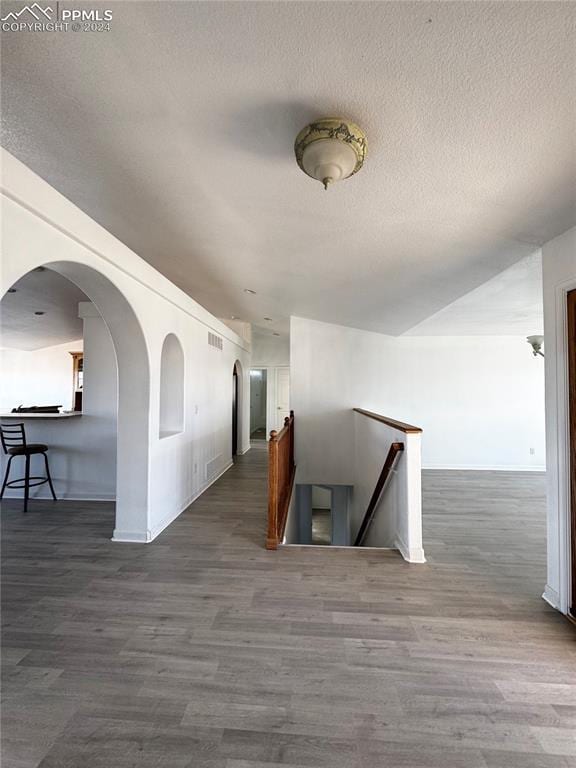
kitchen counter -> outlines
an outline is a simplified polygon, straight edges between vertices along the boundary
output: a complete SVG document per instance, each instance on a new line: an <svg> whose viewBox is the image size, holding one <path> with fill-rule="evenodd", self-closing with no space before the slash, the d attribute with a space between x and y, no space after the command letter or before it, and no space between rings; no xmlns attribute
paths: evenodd
<svg viewBox="0 0 576 768"><path fill-rule="evenodd" d="M82 412L62 412L60 413L4 413L0 414L0 419L49 419L53 420L73 418L82 416Z"/></svg>

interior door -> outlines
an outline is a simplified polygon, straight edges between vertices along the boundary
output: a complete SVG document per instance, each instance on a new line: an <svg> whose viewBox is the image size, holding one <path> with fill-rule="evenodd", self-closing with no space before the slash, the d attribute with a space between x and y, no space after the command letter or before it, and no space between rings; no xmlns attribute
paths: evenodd
<svg viewBox="0 0 576 768"><path fill-rule="evenodd" d="M284 368L277 368L276 373L276 405L277 423L276 430L283 428L285 417L289 416L290 410L290 400L289 396L290 384L290 376L289 367Z"/></svg>
<svg viewBox="0 0 576 768"><path fill-rule="evenodd" d="M570 495L571 525L571 601L570 613L576 617L576 289L568 293L567 302L568 352L569 432Z"/></svg>

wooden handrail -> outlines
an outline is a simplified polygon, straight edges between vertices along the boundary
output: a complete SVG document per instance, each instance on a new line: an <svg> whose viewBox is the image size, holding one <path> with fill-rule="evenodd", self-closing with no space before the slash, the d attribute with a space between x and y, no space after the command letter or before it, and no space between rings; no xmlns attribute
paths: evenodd
<svg viewBox="0 0 576 768"><path fill-rule="evenodd" d="M400 442L393 442L390 447L384 464L368 506L354 543L354 546L361 546L367 534L374 517L378 504L380 498L388 478L391 473L398 455L404 450L404 444Z"/></svg>
<svg viewBox="0 0 576 768"><path fill-rule="evenodd" d="M285 418L284 427L278 432L272 430L270 434L269 447L268 504L268 524L266 542L266 549L276 550L283 539L295 475L294 448L294 412L290 411L290 416Z"/></svg>
<svg viewBox="0 0 576 768"><path fill-rule="evenodd" d="M413 433L421 433L422 429L418 427L392 419L370 411L358 408L353 408L354 411L367 417L373 419L398 430L408 434Z"/></svg>

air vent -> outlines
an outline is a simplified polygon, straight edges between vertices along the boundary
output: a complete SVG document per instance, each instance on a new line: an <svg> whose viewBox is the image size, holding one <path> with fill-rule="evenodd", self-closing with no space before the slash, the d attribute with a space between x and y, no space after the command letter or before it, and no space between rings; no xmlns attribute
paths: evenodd
<svg viewBox="0 0 576 768"><path fill-rule="evenodd" d="M214 333L208 332L208 344L213 347L221 351L222 351L223 347L223 339Z"/></svg>

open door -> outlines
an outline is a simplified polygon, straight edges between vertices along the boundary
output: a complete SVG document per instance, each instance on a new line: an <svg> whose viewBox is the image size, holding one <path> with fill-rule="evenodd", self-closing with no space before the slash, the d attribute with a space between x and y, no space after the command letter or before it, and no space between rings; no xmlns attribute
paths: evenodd
<svg viewBox="0 0 576 768"><path fill-rule="evenodd" d="M237 366L234 364L233 375L232 398L232 456L236 456L238 451L238 375Z"/></svg>
<svg viewBox="0 0 576 768"><path fill-rule="evenodd" d="M571 544L571 595L570 612L572 616L576 618L576 289L568 292L567 300L568 376L569 424L569 450L570 484Z"/></svg>
<svg viewBox="0 0 576 768"><path fill-rule="evenodd" d="M277 423L275 428L279 430L283 427L285 418L290 415L290 370L287 366L276 369L276 417Z"/></svg>

